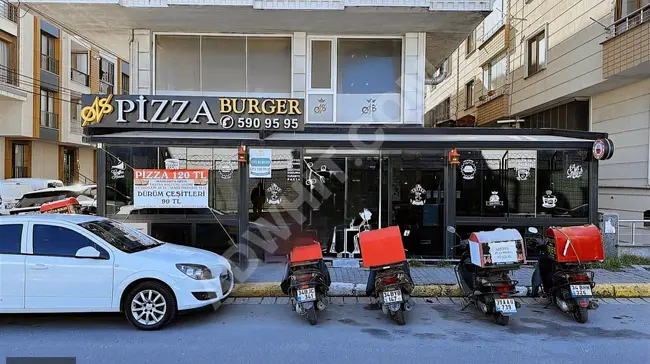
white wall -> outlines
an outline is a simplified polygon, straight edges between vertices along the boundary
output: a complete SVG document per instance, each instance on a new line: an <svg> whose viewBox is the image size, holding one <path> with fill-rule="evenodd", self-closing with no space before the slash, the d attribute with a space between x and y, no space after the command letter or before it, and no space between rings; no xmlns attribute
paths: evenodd
<svg viewBox="0 0 650 364"><path fill-rule="evenodd" d="M511 40L515 48L511 57L511 68L514 72L511 101L511 113L514 115L584 89L604 81L602 77L602 48L600 44L605 38L603 27L589 18L593 18L604 24L609 24L611 20L611 7L610 0L571 0L535 1L525 4L526 0L512 0L511 16L519 20L512 20ZM525 39L535 34L548 24L548 48L546 69L527 78L525 74Z"/></svg>
<svg viewBox="0 0 650 364"><path fill-rule="evenodd" d="M94 158L93 148L89 148L79 147L79 154L78 158L79 160L79 173L93 180L96 180L96 176L93 174Z"/></svg>
<svg viewBox="0 0 650 364"><path fill-rule="evenodd" d="M650 78L643 81L597 95L592 98L592 114L593 130L608 133L615 146L615 151L611 160L599 162L599 208L603 210L618 211L623 219L641 219L643 211L650 209L650 183L649 166L650 144Z"/></svg>
<svg viewBox="0 0 650 364"><path fill-rule="evenodd" d="M57 144L37 141L32 141L32 178L42 178L59 179L59 152Z"/></svg>

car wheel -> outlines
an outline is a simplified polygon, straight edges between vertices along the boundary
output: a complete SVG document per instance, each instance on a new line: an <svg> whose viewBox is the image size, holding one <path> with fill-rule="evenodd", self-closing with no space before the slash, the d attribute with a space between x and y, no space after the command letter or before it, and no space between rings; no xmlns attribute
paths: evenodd
<svg viewBox="0 0 650 364"><path fill-rule="evenodd" d="M170 289L163 284L156 282L143 282L135 287L128 293L124 302L124 311L129 322L137 328L141 330L156 330L160 329L172 321L177 314L177 306L176 301Z"/></svg>

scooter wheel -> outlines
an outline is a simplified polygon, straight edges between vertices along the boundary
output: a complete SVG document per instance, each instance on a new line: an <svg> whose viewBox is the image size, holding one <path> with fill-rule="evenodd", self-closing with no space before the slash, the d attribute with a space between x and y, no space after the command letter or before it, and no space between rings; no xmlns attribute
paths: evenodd
<svg viewBox="0 0 650 364"><path fill-rule="evenodd" d="M495 321L498 325L504 326L508 325L510 316L504 316L503 314L499 313L494 313L494 317Z"/></svg>
<svg viewBox="0 0 650 364"><path fill-rule="evenodd" d="M397 324L400 325L404 325L406 324L405 319L405 313L403 309L401 309L395 312L393 317Z"/></svg>
<svg viewBox="0 0 650 364"><path fill-rule="evenodd" d="M318 321L317 316L315 305L314 305L306 311L307 317L310 324L311 325L316 325Z"/></svg>
<svg viewBox="0 0 650 364"><path fill-rule="evenodd" d="M579 323L586 323L588 320L588 309L585 307L578 307L573 313L575 320Z"/></svg>

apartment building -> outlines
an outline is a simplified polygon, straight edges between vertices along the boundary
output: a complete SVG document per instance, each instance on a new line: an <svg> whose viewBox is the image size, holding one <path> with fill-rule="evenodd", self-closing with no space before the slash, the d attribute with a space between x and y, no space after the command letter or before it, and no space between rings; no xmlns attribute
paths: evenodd
<svg viewBox="0 0 650 364"><path fill-rule="evenodd" d="M650 218L650 142L650 0L560 0L556 1L524 0L495 0L492 12L449 57L447 70L442 67L439 72L447 72L447 78L441 83L427 90L425 122L430 126L454 125L465 126L511 126L527 128L552 128L606 132L616 145L613 159L601 162L599 169L599 210L618 212L622 219Z"/></svg>
<svg viewBox="0 0 650 364"><path fill-rule="evenodd" d="M91 93L129 93L129 64L108 52L57 25L54 21L37 16L5 0L0 0L0 179L26 177L61 179L67 184L96 182L96 152L92 146L83 142L81 122L81 95Z"/></svg>

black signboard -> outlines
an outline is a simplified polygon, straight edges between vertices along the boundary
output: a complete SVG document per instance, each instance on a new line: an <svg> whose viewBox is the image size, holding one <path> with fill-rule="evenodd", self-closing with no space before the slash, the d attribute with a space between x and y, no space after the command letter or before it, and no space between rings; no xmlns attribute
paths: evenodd
<svg viewBox="0 0 650 364"><path fill-rule="evenodd" d="M283 98L244 98L222 97L118 95L109 95L83 95L81 116L83 128L105 128L177 130L208 130L239 131L243 130L254 131L264 130L277 131L304 131L303 99Z"/></svg>

